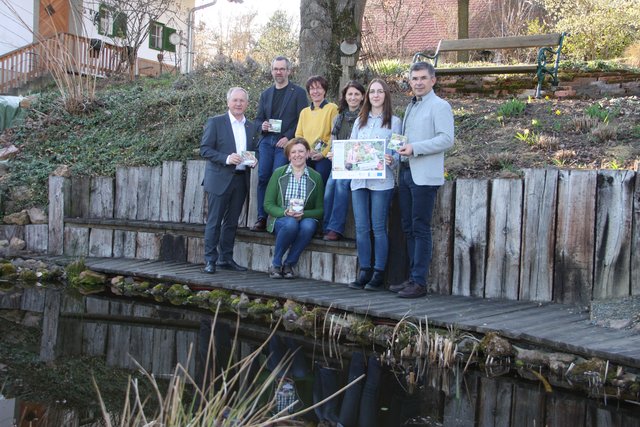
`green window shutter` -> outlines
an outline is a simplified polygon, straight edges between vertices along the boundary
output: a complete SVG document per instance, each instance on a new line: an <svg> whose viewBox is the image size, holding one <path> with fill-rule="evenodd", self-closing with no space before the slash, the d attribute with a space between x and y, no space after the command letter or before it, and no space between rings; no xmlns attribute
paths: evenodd
<svg viewBox="0 0 640 427"><path fill-rule="evenodd" d="M98 33L101 35L108 35L108 29L103 28L103 20L108 12L108 11L107 7L103 4L99 4L98 19Z"/></svg>
<svg viewBox="0 0 640 427"><path fill-rule="evenodd" d="M171 52L175 52L176 48L176 46L172 44L169 40L169 38L172 34L176 33L176 29L170 28L165 26L163 30L163 40L162 44L165 51Z"/></svg>
<svg viewBox="0 0 640 427"><path fill-rule="evenodd" d="M127 16L124 12L120 12L115 15L113 27L113 34L118 37L126 37L127 33Z"/></svg>

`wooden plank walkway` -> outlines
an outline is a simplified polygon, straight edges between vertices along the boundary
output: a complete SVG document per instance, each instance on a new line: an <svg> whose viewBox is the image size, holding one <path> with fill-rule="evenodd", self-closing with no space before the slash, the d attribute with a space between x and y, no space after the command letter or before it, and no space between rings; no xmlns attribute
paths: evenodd
<svg viewBox="0 0 640 427"><path fill-rule="evenodd" d="M438 327L452 326L460 330L482 333L493 331L516 342L545 347L555 351L569 352L587 357L600 357L613 363L640 368L640 335L627 330L616 330L592 325L589 320L589 314L575 306L550 303L543 303L459 296L430 294L425 298L414 300L401 299L389 292L369 292L353 290L342 284L304 279L288 280L272 280L264 273L219 271L214 276L200 272L202 265L152 260L112 258L85 258L85 264L93 270L114 275L128 275L153 279L168 283L175 282L184 283L196 288L221 288L253 295L295 300L301 303L323 306L383 319L398 320L406 316L411 319L428 319L430 323ZM51 262L68 262L70 258L61 256L44 257Z"/></svg>

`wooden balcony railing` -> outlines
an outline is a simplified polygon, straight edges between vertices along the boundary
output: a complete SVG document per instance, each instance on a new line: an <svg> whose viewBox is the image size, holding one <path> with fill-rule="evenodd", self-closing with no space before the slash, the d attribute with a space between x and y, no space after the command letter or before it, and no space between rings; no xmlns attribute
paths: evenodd
<svg viewBox="0 0 640 427"><path fill-rule="evenodd" d="M17 49L4 55L0 56L0 93L6 93L12 89L18 88L54 70L77 74L97 76L102 77L117 72L122 68L125 52L125 48L109 44L102 40L88 38L66 33L60 33L55 36Z"/></svg>

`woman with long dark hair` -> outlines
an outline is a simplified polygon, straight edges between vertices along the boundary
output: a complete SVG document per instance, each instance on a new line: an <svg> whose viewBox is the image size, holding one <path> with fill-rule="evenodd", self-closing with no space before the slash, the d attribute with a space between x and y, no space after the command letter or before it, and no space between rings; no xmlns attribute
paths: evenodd
<svg viewBox="0 0 640 427"><path fill-rule="evenodd" d="M331 175L325 188L323 225L324 235L324 240L335 241L343 237L348 208L348 202L350 190L350 179L334 179ZM350 138L353 126L362 106L366 90L363 85L356 81L349 81L342 90L339 106L339 112L334 121L331 133L331 140L344 140ZM331 150L326 157L332 161L333 152Z"/></svg>
<svg viewBox="0 0 640 427"><path fill-rule="evenodd" d="M357 279L348 286L352 288L376 291L384 288L384 275L388 254L387 220L395 183L392 168L398 168L399 156L394 150L384 155L384 162L386 170L385 179L355 179L351 180L352 200L355 220L357 249L360 271ZM371 81L368 87L364 103L352 130L351 139L385 139L385 152L387 152L386 145L393 133L401 134L401 120L392 114L390 88L384 80L377 78ZM374 244L372 249L371 236L372 230Z"/></svg>

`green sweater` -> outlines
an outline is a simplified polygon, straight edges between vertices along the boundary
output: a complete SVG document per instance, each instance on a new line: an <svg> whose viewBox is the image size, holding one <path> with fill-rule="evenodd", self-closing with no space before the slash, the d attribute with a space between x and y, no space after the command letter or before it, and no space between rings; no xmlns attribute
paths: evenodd
<svg viewBox="0 0 640 427"><path fill-rule="evenodd" d="M269 216L267 226L268 232L273 232L274 224L276 219L285 216L285 211L287 207L284 202L286 191L291 175L285 174L288 164L275 170L270 179L267 187L263 206ZM309 177L307 177L305 201L303 214L303 218L313 218L321 221L323 217L324 184L319 173L308 167Z"/></svg>

